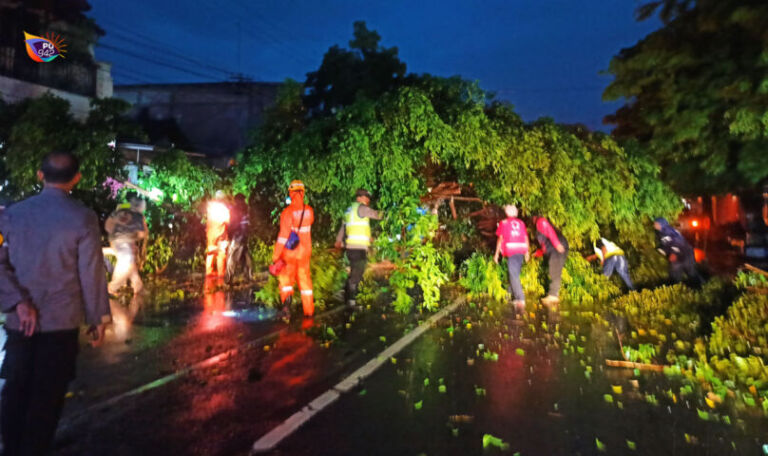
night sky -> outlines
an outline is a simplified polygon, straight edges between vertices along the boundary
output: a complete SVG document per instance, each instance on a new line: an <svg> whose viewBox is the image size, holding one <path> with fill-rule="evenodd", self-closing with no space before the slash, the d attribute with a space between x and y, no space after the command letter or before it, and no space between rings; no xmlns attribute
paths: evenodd
<svg viewBox="0 0 768 456"><path fill-rule="evenodd" d="M112 62L115 84L225 81L238 73L257 81L281 81L288 77L304 82L306 73L318 67L326 50L335 43L346 47L352 35L352 22L362 19L382 36L383 46L397 46L408 71L446 76L457 75L479 81L482 88L497 92L497 97L512 102L526 121L546 115L564 123L579 123L605 130L601 119L619 106L601 102L601 93L611 78L600 74L620 49L631 45L659 26L657 21L635 22L633 14L638 2L631 0L452 0L369 1L337 0L277 0L257 1L235 0L93 0L90 14L107 33L96 50L98 59Z"/></svg>

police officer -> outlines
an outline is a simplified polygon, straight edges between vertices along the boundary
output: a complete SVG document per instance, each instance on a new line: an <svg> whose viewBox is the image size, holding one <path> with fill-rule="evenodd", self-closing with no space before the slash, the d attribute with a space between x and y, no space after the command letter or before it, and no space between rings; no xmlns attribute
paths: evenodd
<svg viewBox="0 0 768 456"><path fill-rule="evenodd" d="M356 298L359 284L362 279L367 263L367 253L372 241L370 219L381 220L384 214L369 208L371 195L366 189L358 189L356 193L356 201L345 212L344 221L338 233L335 246L339 248L345 247L345 252L351 268L346 287L346 302L351 307L356 306Z"/></svg>

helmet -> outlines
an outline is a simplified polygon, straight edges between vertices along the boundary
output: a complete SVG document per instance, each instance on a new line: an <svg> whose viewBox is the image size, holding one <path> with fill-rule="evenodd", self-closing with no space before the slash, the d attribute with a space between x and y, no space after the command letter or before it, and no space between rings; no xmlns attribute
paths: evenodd
<svg viewBox="0 0 768 456"><path fill-rule="evenodd" d="M293 180L289 185L288 190L289 192L300 191L304 191L305 187L303 182L299 180Z"/></svg>

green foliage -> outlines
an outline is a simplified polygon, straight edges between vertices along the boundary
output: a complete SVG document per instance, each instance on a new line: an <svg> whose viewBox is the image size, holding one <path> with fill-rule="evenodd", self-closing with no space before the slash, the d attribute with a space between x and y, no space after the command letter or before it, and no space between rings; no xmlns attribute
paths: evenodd
<svg viewBox="0 0 768 456"><path fill-rule="evenodd" d="M162 192L161 201L187 211L196 207L202 198L213 193L221 183L221 179L214 170L206 166L195 164L181 150L173 149L157 156L152 163L152 172L146 174L140 179L140 184L145 190L158 189Z"/></svg>
<svg viewBox="0 0 768 456"><path fill-rule="evenodd" d="M655 5L663 4L661 15L669 22L633 46L622 50L610 63L609 71L615 78L603 95L606 100L626 99L626 104L607 120L616 125L614 134L621 139L637 139L642 149L655 158L664 166L667 179L680 191L720 191L753 185L768 177L768 156L765 152L768 141L768 46L764 34L768 21L768 6L763 2L739 0L668 0L649 4L640 11L641 18L652 14Z"/></svg>
<svg viewBox="0 0 768 456"><path fill-rule="evenodd" d="M521 271L521 283L525 294L535 296L543 296L545 292L542 279L546 274L543 267L543 262L541 259L532 257L530 261L523 264Z"/></svg>
<svg viewBox="0 0 768 456"><path fill-rule="evenodd" d="M378 283L371 270L367 269L363 276L362 280L358 286L356 301L362 306L373 305L385 291L385 288Z"/></svg>
<svg viewBox="0 0 768 456"><path fill-rule="evenodd" d="M308 73L305 85L307 93L304 97L304 104L311 115L331 115L341 108L351 104L360 97L373 99L394 88L402 82L407 66L399 60L397 47L385 48L379 44L381 38L378 33L367 29L365 22L357 21L354 25L354 38L349 43L350 50L343 49L338 46L331 47L324 56L322 64L318 70Z"/></svg>
<svg viewBox="0 0 768 456"><path fill-rule="evenodd" d="M768 289L768 276L756 273L750 272L739 271L733 283L741 290L745 290L749 288L755 288Z"/></svg>
<svg viewBox="0 0 768 456"><path fill-rule="evenodd" d="M325 309L327 302L336 292L342 288L347 277L346 270L344 263L338 252L331 250L326 250L314 249L312 255L311 270L315 305L321 310Z"/></svg>
<svg viewBox="0 0 768 456"><path fill-rule="evenodd" d="M635 258L639 258L639 261L631 266L630 273L634 284L639 287L645 287L656 286L668 281L669 277L667 259L656 251L647 249L636 251Z"/></svg>
<svg viewBox="0 0 768 456"><path fill-rule="evenodd" d="M130 107L126 102L116 99L95 99L91 101L90 110L84 120L77 120L69 111L70 103L49 93L35 99L27 99L16 104L0 104L0 144L3 150L2 162L9 184L3 188L3 193L13 198L21 198L37 191L41 185L35 176L44 155L54 150L72 151L80 159L82 179L76 190L77 196L102 212L108 212L106 192L102 185L108 177L119 177L122 173L121 154L107 145L121 135L139 136L136 126L122 119L122 114Z"/></svg>
<svg viewBox="0 0 768 456"><path fill-rule="evenodd" d="M346 278L346 272L342 261L338 253L317 249L313 251L311 262L311 272L313 284L314 301L317 309L323 310L335 292L341 289ZM271 275L268 282L260 289L254 293L255 300L272 307L278 307L280 303L280 297L278 279ZM300 301L300 295L295 292L294 303Z"/></svg>
<svg viewBox="0 0 768 456"><path fill-rule="evenodd" d="M462 264L459 284L467 290L467 295L469 299L487 298L493 301L500 302L504 302L507 298L507 291L504 284L505 270L503 265L494 263L490 256L481 254L476 252Z"/></svg>
<svg viewBox="0 0 768 456"><path fill-rule="evenodd" d="M648 219L658 216L674 217L681 205L673 193L658 180L658 167L640 153L627 153L606 135L556 125L548 121L526 126L508 105L497 103L487 105L487 97L477 86L455 78L449 79L411 76L406 84L383 94L374 100L362 98L338 110L335 115L312 119L298 128L294 122L284 127L268 120L259 134L261 140L246 150L240 160L235 181L236 188L270 187L282 198L288 181L300 177L307 184L310 201L337 221L352 200L354 189L362 187L374 190L379 208L392 208L406 199L419 197L427 193L426 177L458 179L460 183L473 188L481 198L494 203L519 202L526 212L546 214L578 248L584 237L596 238L603 229L617 230L622 240L639 245L648 242ZM295 92L289 107L299 103L299 93Z"/></svg>
<svg viewBox="0 0 768 456"><path fill-rule="evenodd" d="M312 233L319 239L332 236L357 187L367 188L376 195L375 207L386 210L378 245L379 255L397 263L390 280L397 309L409 309L420 287L426 308L434 308L439 300L439 286L447 281L453 266L450 256L460 247L452 240L433 242L436 225L424 231L417 215L419 200L432 182L457 181L484 200L499 204L513 201L519 203L526 214L544 214L559 227L575 249L606 231L618 233L617 240L626 244L644 245L650 242L650 218L660 216L674 217L681 207L678 199L658 178L659 168L641 153L624 150L607 135L547 122L525 124L509 105L489 102L489 97L478 85L461 79L410 75L404 78L390 74L388 82L361 77L352 97L338 84L311 92L324 100L320 105L303 96L297 83L288 84L249 147L240 156L233 185L238 189L263 192L277 202L283 199L288 182L299 177L307 186L307 199L316 209L316 218L330 223L316 223ZM350 68L374 64L374 54L388 62L387 51L378 47L378 36L356 27L356 37L349 52L331 48L324 61L323 78L311 74L306 87L314 87L317 81L346 74ZM410 225L417 227L410 231L403 230ZM529 280L531 288L540 287Z"/></svg>
<svg viewBox="0 0 768 456"><path fill-rule="evenodd" d="M280 299L279 284L277 278L271 274L266 284L258 290L254 292L254 299L257 301L262 303L267 306L274 307L278 307L280 304Z"/></svg>
<svg viewBox="0 0 768 456"><path fill-rule="evenodd" d="M159 274L165 271L172 259L174 254L173 249L169 240L164 234L151 233L147 246L146 253L146 257L142 271L146 274Z"/></svg>
<svg viewBox="0 0 768 456"><path fill-rule="evenodd" d="M742 386L757 388L765 394L768 390L768 295L757 292L746 292L733 303L724 316L716 317L712 325L712 332L709 336L706 355L702 349L697 366L698 371L707 373L709 380L730 381Z"/></svg>
<svg viewBox="0 0 768 456"><path fill-rule="evenodd" d="M410 230L406 229L404 234L398 234L393 238L381 236L376 243L380 254L383 258L393 261L396 267L389 279L395 299L393 305L396 310L403 313L411 311L414 301L412 294L417 286L421 293L421 302L423 307L429 310L436 310L440 301L440 287L447 282L455 269L451 258L447 253L438 251L432 242L437 226L437 218L432 215L420 215L413 200L405 202L399 208L399 219L411 221ZM385 228L393 229L397 227L389 220L383 224Z"/></svg>
<svg viewBox="0 0 768 456"><path fill-rule="evenodd" d="M592 265L581 256L570 254L567 259L562 278L563 288L561 295L562 299L576 305L590 305L596 302L604 302L620 294L621 290L613 281L601 274L596 272Z"/></svg>
<svg viewBox="0 0 768 456"><path fill-rule="evenodd" d="M251 237L249 240L249 250L252 260L252 266L254 271L264 270L271 264L272 260L273 246L255 237Z"/></svg>
<svg viewBox="0 0 768 456"><path fill-rule="evenodd" d="M435 245L441 251L451 256L454 260L454 264L461 264L471 255L476 252L487 249L483 242L483 238L478 233L470 218L466 217L455 220L451 218L443 223L435 238Z"/></svg>
<svg viewBox="0 0 768 456"><path fill-rule="evenodd" d="M768 295L753 293L747 293L737 300L728 310L726 316L717 317L712 325L713 332L710 338L709 346L711 353L722 356L726 356L732 353L740 356L755 355L763 356L765 361L768 362Z"/></svg>
<svg viewBox="0 0 768 456"><path fill-rule="evenodd" d="M630 361L650 364L653 363L654 359L656 355L656 350L653 344L639 344L637 349L627 346L624 354L625 358Z"/></svg>
<svg viewBox="0 0 768 456"><path fill-rule="evenodd" d="M639 338L657 343L679 338L685 340L691 340L700 333L701 323L697 308L703 304L702 294L682 284L671 285L651 289L631 292L616 299L613 303L613 308L622 312L628 319L630 325L638 334Z"/></svg>

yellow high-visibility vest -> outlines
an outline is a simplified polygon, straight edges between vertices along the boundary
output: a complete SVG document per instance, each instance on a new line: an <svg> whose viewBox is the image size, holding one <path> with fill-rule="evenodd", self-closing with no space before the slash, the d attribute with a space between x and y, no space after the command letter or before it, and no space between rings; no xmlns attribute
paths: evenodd
<svg viewBox="0 0 768 456"><path fill-rule="evenodd" d="M624 251L614 243L604 238L601 238L604 246L606 247L606 254L604 259L603 257L602 250L593 243L593 247L596 254L603 262L608 258L618 255L624 255Z"/></svg>
<svg viewBox="0 0 768 456"><path fill-rule="evenodd" d="M346 210L345 219L346 243L347 247L363 247L368 248L371 244L371 237L370 218L358 216L358 210L360 203L355 202Z"/></svg>

